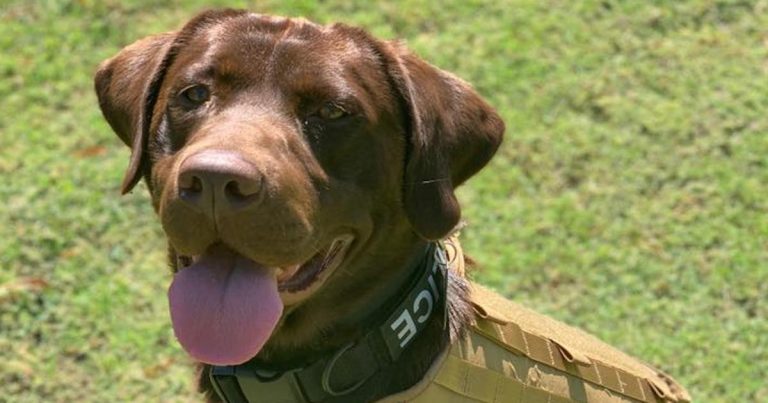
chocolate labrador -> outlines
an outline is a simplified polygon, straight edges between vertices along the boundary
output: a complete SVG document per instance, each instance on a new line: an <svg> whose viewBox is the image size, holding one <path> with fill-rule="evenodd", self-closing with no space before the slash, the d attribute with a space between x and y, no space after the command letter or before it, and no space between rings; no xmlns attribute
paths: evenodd
<svg viewBox="0 0 768 403"><path fill-rule="evenodd" d="M322 26L300 19L272 17L235 10L217 10L198 15L178 31L151 36L129 46L100 66L94 83L104 117L132 152L121 190L128 193L143 177L166 236L174 276L168 294L173 330L182 347L200 363L199 387L209 400L286 402L453 401L687 402L691 396L670 377L580 331L519 306L467 280L463 274L464 257L453 235L461 216L454 189L482 168L498 149L505 126L499 117L467 83L426 63L395 42L379 41L360 29L341 24Z"/></svg>
<svg viewBox="0 0 768 403"><path fill-rule="evenodd" d="M263 381L300 368L339 367L337 379L328 379L327 370L301 378L305 401L373 401L406 389L419 381L447 344L458 338L473 318L464 277L451 273L424 275L425 259L435 242L451 234L461 217L454 190L485 165L500 145L505 126L499 116L466 82L421 60L398 43L378 40L362 30L342 24L322 26L304 20L266 16L235 10L216 10L196 16L179 31L150 36L127 47L100 66L94 82L103 114L120 139L131 148L130 163L121 186L124 194L144 178L168 241L174 276L169 292L171 319L180 345L201 364L200 388L213 401L225 395L230 402L243 398L227 375L250 368L253 379ZM401 303L419 283L425 288L410 305Z"/></svg>

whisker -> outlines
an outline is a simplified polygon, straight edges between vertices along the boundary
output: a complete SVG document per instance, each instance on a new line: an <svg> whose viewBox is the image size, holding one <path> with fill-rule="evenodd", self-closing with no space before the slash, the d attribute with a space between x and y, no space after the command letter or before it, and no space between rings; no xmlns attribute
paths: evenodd
<svg viewBox="0 0 768 403"><path fill-rule="evenodd" d="M446 182L450 181L450 178L438 178L436 179L425 180L418 182L421 184L427 184L441 182Z"/></svg>

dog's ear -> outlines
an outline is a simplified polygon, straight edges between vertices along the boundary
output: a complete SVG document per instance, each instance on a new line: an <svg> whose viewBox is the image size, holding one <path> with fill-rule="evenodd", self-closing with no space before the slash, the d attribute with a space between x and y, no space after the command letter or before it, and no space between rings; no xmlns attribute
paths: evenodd
<svg viewBox="0 0 768 403"><path fill-rule="evenodd" d="M165 33L142 39L128 46L115 56L103 62L99 67L95 77L95 87L102 113L112 128L122 141L132 149L129 166L125 173L121 189L123 194L128 192L140 181L146 162L144 156L151 118L158 92L166 66L166 56L176 36L176 33Z"/></svg>
<svg viewBox="0 0 768 403"><path fill-rule="evenodd" d="M115 56L103 62L98 68L94 82L101 109L107 121L123 142L131 148L130 162L122 184L122 194L127 193L137 184L146 169L146 150L153 112L166 71L171 65L176 54L190 39L195 37L199 31L225 19L246 14L245 10L223 9L204 11L192 19L178 32L164 33L142 39L128 46Z"/></svg>
<svg viewBox="0 0 768 403"><path fill-rule="evenodd" d="M403 102L406 116L406 129L409 135L404 176L403 203L408 218L415 231L424 238L430 240L440 239L450 233L460 220L460 207L453 190L486 165L500 145L504 130L504 123L496 112L464 81L423 61L397 44L390 47L395 57L390 53L388 70L391 78Z"/></svg>

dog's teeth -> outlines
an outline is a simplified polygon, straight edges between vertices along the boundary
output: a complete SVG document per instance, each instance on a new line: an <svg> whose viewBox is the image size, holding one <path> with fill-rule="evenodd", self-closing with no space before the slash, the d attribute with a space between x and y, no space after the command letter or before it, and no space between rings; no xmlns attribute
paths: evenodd
<svg viewBox="0 0 768 403"><path fill-rule="evenodd" d="M296 273L300 266L299 264L287 267L282 267L277 269L277 280L280 281L284 281L289 279Z"/></svg>

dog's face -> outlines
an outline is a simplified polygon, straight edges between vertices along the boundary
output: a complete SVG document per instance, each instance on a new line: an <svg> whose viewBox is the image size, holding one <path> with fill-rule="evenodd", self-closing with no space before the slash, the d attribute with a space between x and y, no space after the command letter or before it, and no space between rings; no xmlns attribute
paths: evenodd
<svg viewBox="0 0 768 403"><path fill-rule="evenodd" d="M350 320L365 305L390 293L388 279L406 274L401 268L425 239L440 239L455 226L460 216L453 189L482 167L498 146L504 127L497 115L463 82L430 66L392 44L375 40L360 30L341 25L326 27L307 22L227 10L204 13L191 21L181 30L140 40L100 66L95 86L106 118L133 154L122 188L127 192L144 176L179 270L170 291L171 314L178 339L195 358L213 364L242 363L267 346L321 345L314 337Z"/></svg>

